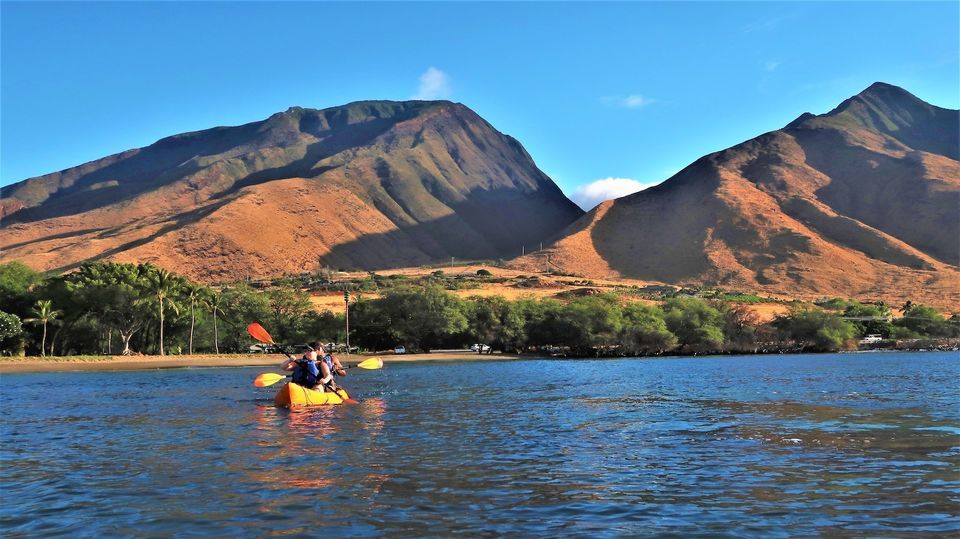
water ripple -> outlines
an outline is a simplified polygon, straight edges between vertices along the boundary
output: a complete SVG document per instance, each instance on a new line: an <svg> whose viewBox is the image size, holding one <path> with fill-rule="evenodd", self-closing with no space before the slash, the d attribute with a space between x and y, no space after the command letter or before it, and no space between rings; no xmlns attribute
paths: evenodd
<svg viewBox="0 0 960 539"><path fill-rule="evenodd" d="M249 387L259 369L240 369L16 375L4 375L0 395L0 532L4 537L67 536L306 536L318 534L355 537L496 536L743 536L956 534L960 529L958 516L960 447L956 356L951 354L887 354L869 357L846 355L688 359L483 363L398 364L345 379L361 404L290 412L271 407L272 390ZM70 393L48 391L49 387L70 387Z"/></svg>

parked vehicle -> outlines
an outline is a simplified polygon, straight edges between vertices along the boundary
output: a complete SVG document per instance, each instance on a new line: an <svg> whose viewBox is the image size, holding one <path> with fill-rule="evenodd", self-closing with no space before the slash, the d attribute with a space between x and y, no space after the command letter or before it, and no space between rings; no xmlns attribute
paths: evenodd
<svg viewBox="0 0 960 539"><path fill-rule="evenodd" d="M327 343L323 346L327 352L340 353L344 353L348 351L346 344L336 343ZM359 346L349 346L349 353L359 353Z"/></svg>
<svg viewBox="0 0 960 539"><path fill-rule="evenodd" d="M405 354L406 350L404 346L396 346L394 349L394 354Z"/></svg>
<svg viewBox="0 0 960 539"><path fill-rule="evenodd" d="M471 345L470 350L476 352L486 352L490 350L490 346L489 345L481 344L477 343L479 344L475 344Z"/></svg>

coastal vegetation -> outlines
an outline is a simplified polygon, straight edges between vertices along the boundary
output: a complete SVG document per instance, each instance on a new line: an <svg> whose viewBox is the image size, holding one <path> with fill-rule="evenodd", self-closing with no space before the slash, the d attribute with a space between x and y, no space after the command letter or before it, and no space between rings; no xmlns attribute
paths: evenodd
<svg viewBox="0 0 960 539"><path fill-rule="evenodd" d="M0 264L0 351L3 355L158 354L245 352L251 349L245 326L254 320L269 326L279 343L298 344L316 340L346 342L344 314L317 310L311 300L310 289L337 286L352 290L350 309L350 343L369 351L388 350L401 344L411 351L426 351L485 343L493 350L576 356L640 356L644 355L832 351L856 348L858 340L870 334L886 341L960 338L960 317L947 318L931 307L909 302L895 309L888 305L833 298L813 303L794 302L770 320L762 320L748 305L774 300L740 292L666 290L655 296L641 288L618 288L606 293L590 288L585 295L564 292L554 297L523 297L511 300L497 295L454 295L451 290L479 291L483 283L504 280L486 270L472 275L447 275L441 269L419 278L371 273L357 282L311 284L298 277L270 283L236 283L217 287L205 286L149 264L87 263L64 275L43 275L20 263ZM518 276L517 286L537 288L537 276Z"/></svg>

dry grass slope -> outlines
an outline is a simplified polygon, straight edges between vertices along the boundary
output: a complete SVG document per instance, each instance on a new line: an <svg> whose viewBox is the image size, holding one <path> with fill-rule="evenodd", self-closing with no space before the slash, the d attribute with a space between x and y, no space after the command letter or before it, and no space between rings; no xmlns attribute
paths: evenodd
<svg viewBox="0 0 960 539"><path fill-rule="evenodd" d="M324 110L293 108L260 122L173 136L141 149L133 150L42 177L29 179L4 189L0 261L20 260L40 270L65 270L91 259L150 262L203 281L220 281L316 270L320 267L378 269L460 258L496 258L512 256L521 244L538 242L583 214L533 162L517 141L499 132L465 106L448 102L362 102Z"/></svg>

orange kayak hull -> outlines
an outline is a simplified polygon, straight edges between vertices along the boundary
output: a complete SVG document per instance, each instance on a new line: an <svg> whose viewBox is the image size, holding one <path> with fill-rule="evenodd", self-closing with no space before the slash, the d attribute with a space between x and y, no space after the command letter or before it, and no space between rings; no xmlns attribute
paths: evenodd
<svg viewBox="0 0 960 539"><path fill-rule="evenodd" d="M341 404L349 397L345 390L341 389L336 393L320 391L306 388L288 381L277 393L274 400L276 406L287 408L305 406L334 405Z"/></svg>

